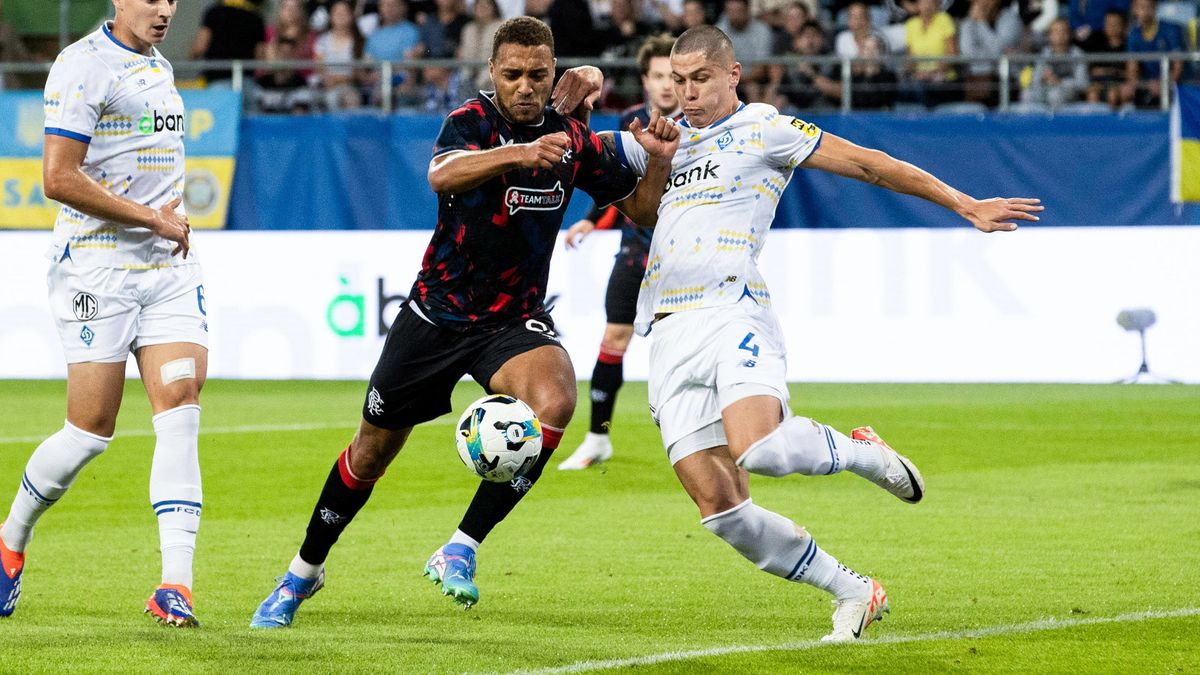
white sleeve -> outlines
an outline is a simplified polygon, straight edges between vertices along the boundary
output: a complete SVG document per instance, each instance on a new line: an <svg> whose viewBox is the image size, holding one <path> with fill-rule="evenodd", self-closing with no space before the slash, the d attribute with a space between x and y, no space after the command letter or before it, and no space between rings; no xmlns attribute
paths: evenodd
<svg viewBox="0 0 1200 675"><path fill-rule="evenodd" d="M764 123L764 134L765 158L773 165L792 169L804 162L819 146L823 132L816 125L786 114L779 114Z"/></svg>
<svg viewBox="0 0 1200 675"><path fill-rule="evenodd" d="M645 150L634 138L633 133L626 131L614 132L616 153L621 162L633 170L639 177L645 175L648 159L648 155Z"/></svg>
<svg viewBox="0 0 1200 675"><path fill-rule="evenodd" d="M84 54L75 55L62 54L52 67L47 80L44 97L45 116L44 129L46 134L63 136L86 143L90 143L106 103L114 78L100 61Z"/></svg>

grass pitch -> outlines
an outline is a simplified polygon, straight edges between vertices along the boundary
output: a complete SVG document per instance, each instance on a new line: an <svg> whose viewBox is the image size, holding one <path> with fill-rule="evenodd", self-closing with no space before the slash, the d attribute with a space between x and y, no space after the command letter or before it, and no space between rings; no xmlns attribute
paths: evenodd
<svg viewBox="0 0 1200 675"><path fill-rule="evenodd" d="M910 507L849 473L825 478L752 479L754 500L807 526L821 545L854 569L878 577L890 594L893 613L856 645L828 646L812 642L828 631L830 607L824 593L760 573L700 526L697 513L672 474L646 409L644 384L622 389L613 435L618 454L608 465L581 473L548 470L532 494L483 546L479 560L480 605L463 612L420 576L424 561L453 531L476 485L453 451L452 415L419 428L328 559L328 587L303 606L293 629L262 632L246 628L251 615L295 552L320 487L355 426L364 391L361 383L212 381L204 392L201 448L206 502L196 566L197 631L165 630L140 613L158 578L157 532L146 493L153 439L145 397L136 381L129 384L116 439L42 522L29 552L23 595L15 617L0 621L0 671L245 672L445 672L633 669L643 672L1198 672L1200 657L1200 388L1176 386L797 385L792 409L845 430L868 422L921 467L929 486L926 501ZM31 450L63 421L63 382L0 382L0 512L5 511ZM586 395L559 454L565 458L586 431ZM459 411L480 392L464 384L455 397Z"/></svg>

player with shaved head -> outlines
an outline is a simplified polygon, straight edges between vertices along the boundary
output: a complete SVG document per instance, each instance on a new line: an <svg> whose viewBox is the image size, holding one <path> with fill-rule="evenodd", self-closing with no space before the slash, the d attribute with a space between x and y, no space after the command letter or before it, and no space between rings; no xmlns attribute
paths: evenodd
<svg viewBox="0 0 1200 675"><path fill-rule="evenodd" d="M670 59L674 86L683 110L682 135L659 211L634 325L640 335L652 335L649 381L650 407L677 477L700 510L702 524L762 570L785 579L813 585L835 596L834 628L825 640L851 641L888 609L887 595L878 581L855 573L820 547L804 527L751 501L748 474L818 476L848 471L871 481L903 501L916 504L924 496L924 482L915 465L889 447L869 426L855 429L847 435L811 419L792 415L786 379L784 335L771 309L771 295L756 265L781 197L796 167L820 169L923 198L956 212L983 232L1015 230L1017 220L1037 221L1038 199L974 199L918 168L879 151L861 147L765 104L742 104L735 93L742 71L728 37L716 27L702 26L687 30L676 42ZM625 161L640 172L648 157L623 131L617 144Z"/></svg>

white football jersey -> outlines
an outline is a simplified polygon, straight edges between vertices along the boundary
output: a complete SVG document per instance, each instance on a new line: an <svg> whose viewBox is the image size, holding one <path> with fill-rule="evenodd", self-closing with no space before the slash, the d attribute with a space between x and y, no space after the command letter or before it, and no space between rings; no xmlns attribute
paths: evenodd
<svg viewBox="0 0 1200 675"><path fill-rule="evenodd" d="M814 125L780 113L772 105L742 103L734 114L700 130L682 123L680 144L673 160L669 183L658 210L658 219L637 304L636 331L646 336L656 314L733 304L747 296L764 306L770 305L770 294L756 264L780 199L795 167L808 158L820 143L822 132ZM619 155L641 175L645 172L647 154L628 131L616 136Z"/></svg>
<svg viewBox="0 0 1200 675"><path fill-rule="evenodd" d="M63 50L52 67L45 88L45 133L89 143L81 170L104 187L120 196L157 210L184 192L184 104L174 85L173 68L155 48L149 56L137 52L116 40L107 24ZM85 266L141 269L195 263L195 257L170 256L175 244L143 228L103 221L63 205L56 219L53 245L47 256Z"/></svg>

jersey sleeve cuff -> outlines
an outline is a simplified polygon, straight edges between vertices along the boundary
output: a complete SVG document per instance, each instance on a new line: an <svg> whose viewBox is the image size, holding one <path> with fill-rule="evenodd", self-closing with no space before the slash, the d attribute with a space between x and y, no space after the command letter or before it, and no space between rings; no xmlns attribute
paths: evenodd
<svg viewBox="0 0 1200 675"><path fill-rule="evenodd" d="M51 135L60 136L85 143L86 144L90 144L91 138L90 136L80 133L57 127L46 127L44 130L45 135Z"/></svg>

